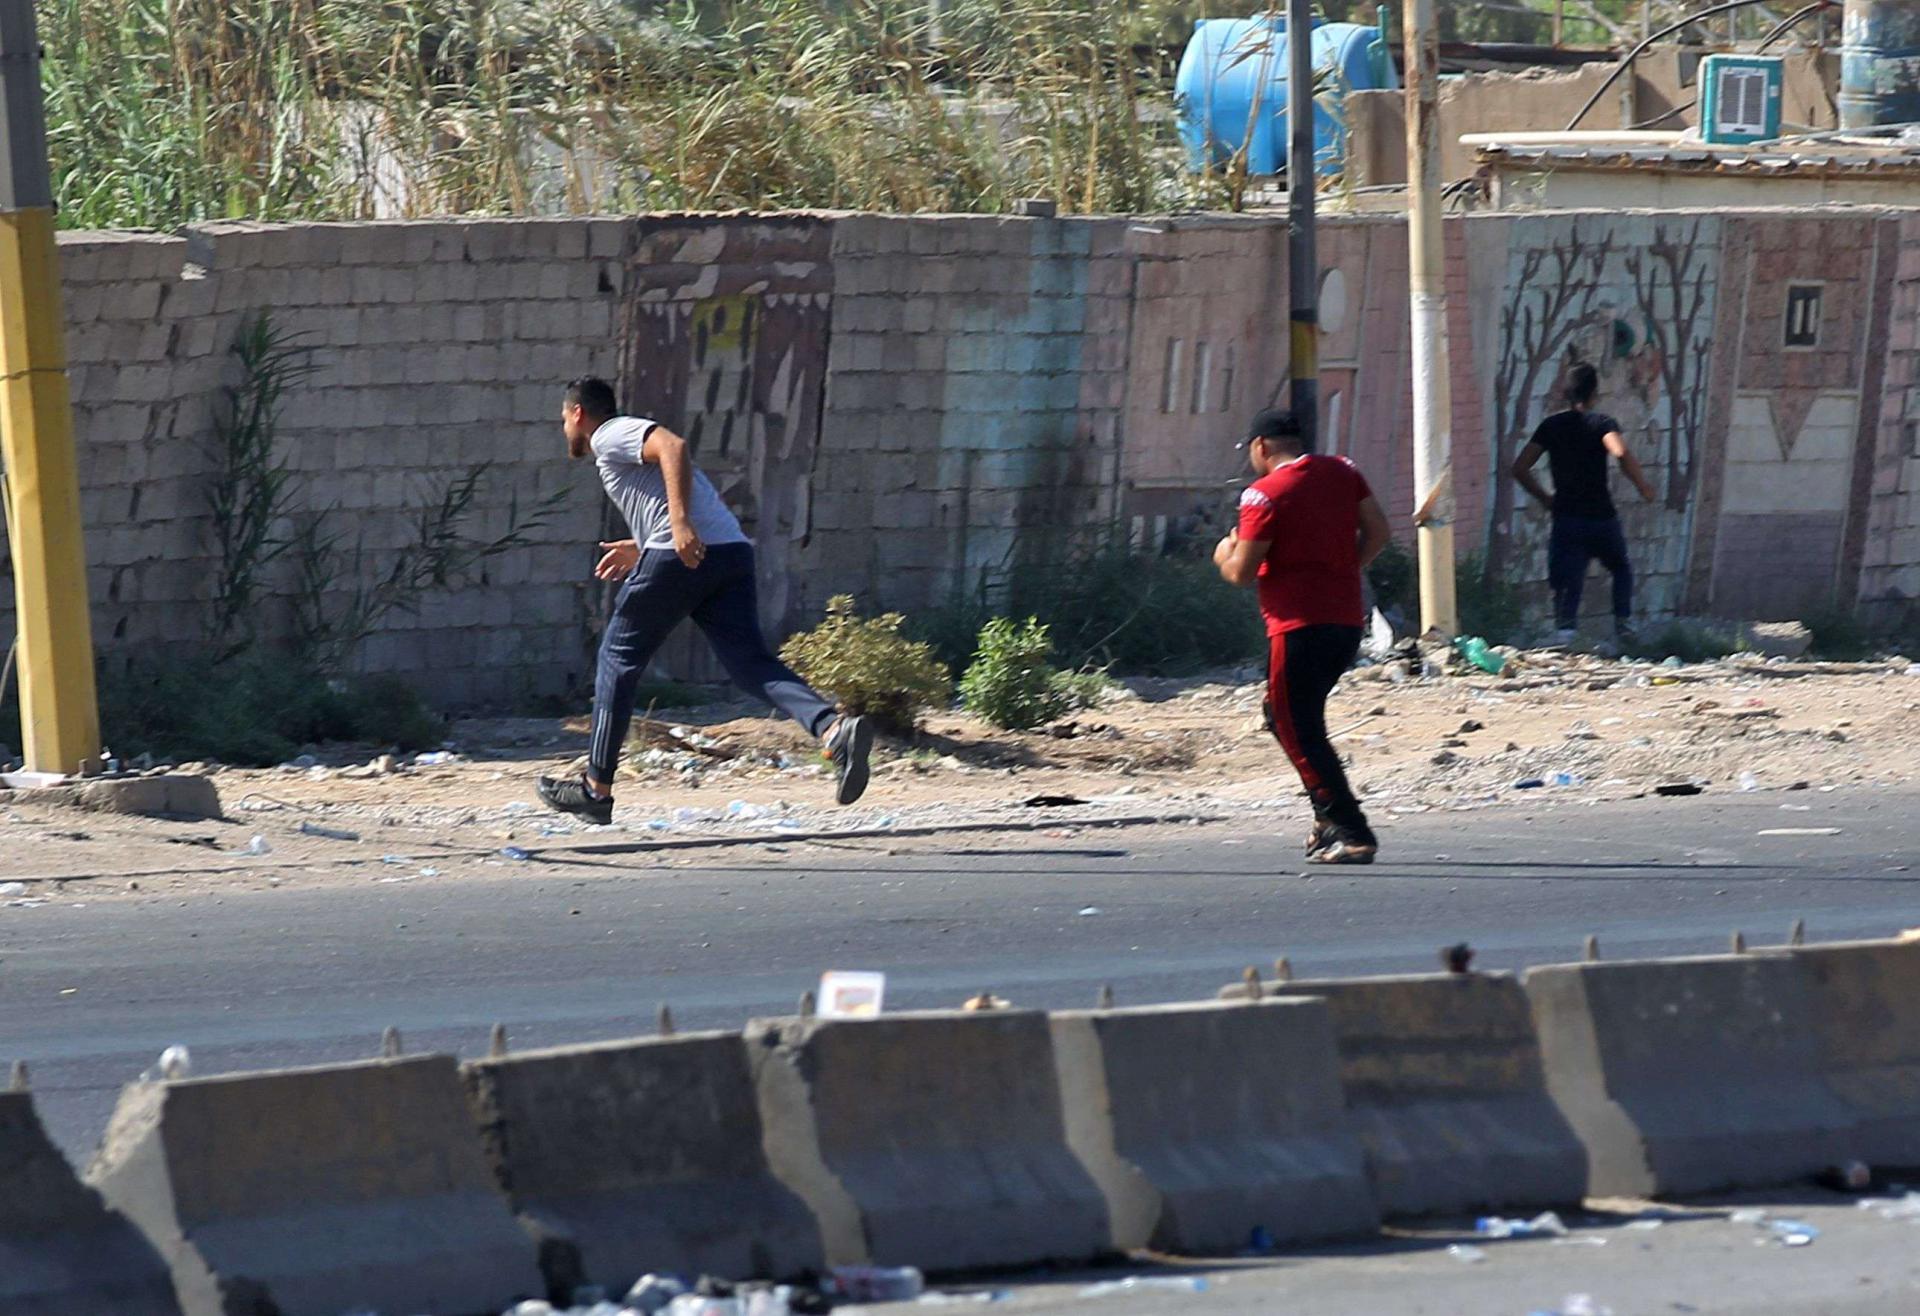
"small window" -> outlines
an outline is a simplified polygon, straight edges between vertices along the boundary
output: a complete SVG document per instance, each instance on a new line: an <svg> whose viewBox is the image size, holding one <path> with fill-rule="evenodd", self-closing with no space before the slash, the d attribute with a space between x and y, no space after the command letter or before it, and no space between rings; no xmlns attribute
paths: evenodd
<svg viewBox="0 0 1920 1316"><path fill-rule="evenodd" d="M1818 346L1822 311L1822 287L1818 285L1793 285L1788 288L1783 344L1791 348L1810 348Z"/></svg>
<svg viewBox="0 0 1920 1316"><path fill-rule="evenodd" d="M1230 410L1234 404L1236 349L1232 343L1225 348L1225 358L1223 370L1223 383L1220 410L1224 412Z"/></svg>
<svg viewBox="0 0 1920 1316"><path fill-rule="evenodd" d="M1920 421L1908 420L1905 424L1905 434L1908 451L1907 455L1909 459L1920 460Z"/></svg>
<svg viewBox="0 0 1920 1316"><path fill-rule="evenodd" d="M1167 341L1162 397L1160 410L1164 414L1174 413L1181 392L1180 385L1184 341L1175 337Z"/></svg>
<svg viewBox="0 0 1920 1316"><path fill-rule="evenodd" d="M1195 346L1190 413L1203 414L1207 409L1208 393L1211 377L1211 347L1207 341L1198 341Z"/></svg>

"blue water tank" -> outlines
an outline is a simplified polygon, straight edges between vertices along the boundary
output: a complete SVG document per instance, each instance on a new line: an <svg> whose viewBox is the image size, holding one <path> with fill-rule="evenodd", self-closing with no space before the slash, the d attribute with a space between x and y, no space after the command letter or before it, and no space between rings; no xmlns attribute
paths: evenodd
<svg viewBox="0 0 1920 1316"><path fill-rule="evenodd" d="M1844 11L1841 86L1838 102L1840 127L1867 128L1920 122L1920 5L1911 0L1847 0Z"/></svg>
<svg viewBox="0 0 1920 1316"><path fill-rule="evenodd" d="M1176 89L1180 132L1195 171L1227 163L1249 137L1247 171L1256 176L1277 174L1285 169L1288 146L1288 31L1282 15L1250 18L1198 20L1177 72ZM1315 154L1321 174L1340 173L1346 134L1343 98L1348 91L1397 88L1400 84L1382 28L1315 20L1310 48L1315 69L1331 72L1315 105Z"/></svg>

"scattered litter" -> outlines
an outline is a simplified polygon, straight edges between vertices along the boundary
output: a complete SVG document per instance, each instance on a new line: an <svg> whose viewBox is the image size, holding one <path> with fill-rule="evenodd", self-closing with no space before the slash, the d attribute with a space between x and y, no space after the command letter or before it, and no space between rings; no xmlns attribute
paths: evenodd
<svg viewBox="0 0 1920 1316"><path fill-rule="evenodd" d="M1529 1316L1613 1316L1611 1308L1600 1305L1588 1294L1579 1293L1568 1295L1557 1308L1550 1310L1539 1310L1529 1313Z"/></svg>
<svg viewBox="0 0 1920 1316"><path fill-rule="evenodd" d="M1551 786L1559 787L1568 787L1584 784L1585 779L1578 774L1563 771L1554 773L1550 779Z"/></svg>
<svg viewBox="0 0 1920 1316"><path fill-rule="evenodd" d="M1730 1223L1737 1224L1753 1225L1757 1226L1765 1223L1767 1219L1766 1211L1756 1208L1743 1208L1731 1212L1727 1218Z"/></svg>
<svg viewBox="0 0 1920 1316"><path fill-rule="evenodd" d="M778 811L770 806L750 803L744 800L737 799L730 802L726 809L726 818L736 821L749 821L762 819L775 815Z"/></svg>
<svg viewBox="0 0 1920 1316"><path fill-rule="evenodd" d="M1811 812L1813 807L1808 805L1786 804L1782 804L1778 807L1781 811L1802 812Z"/></svg>
<svg viewBox="0 0 1920 1316"><path fill-rule="evenodd" d="M1643 1231L1651 1231L1663 1228L1665 1220L1659 1217L1646 1217L1627 1222L1626 1228Z"/></svg>
<svg viewBox="0 0 1920 1316"><path fill-rule="evenodd" d="M526 861L531 860L533 856L531 852L521 847L515 846L502 847L498 852L501 857L515 861Z"/></svg>
<svg viewBox="0 0 1920 1316"><path fill-rule="evenodd" d="M0 898L12 897L24 894L27 889L25 883L17 881L0 882Z"/></svg>
<svg viewBox="0 0 1920 1316"><path fill-rule="evenodd" d="M1077 1296L1084 1299L1132 1294L1151 1291L1162 1291L1196 1293L1208 1291L1210 1281L1205 1276L1130 1276L1123 1279L1093 1284L1080 1290Z"/></svg>
<svg viewBox="0 0 1920 1316"><path fill-rule="evenodd" d="M637 1281L626 1294L625 1305L649 1316L662 1310L675 1298L687 1293L687 1286L677 1278L648 1273Z"/></svg>
<svg viewBox="0 0 1920 1316"><path fill-rule="evenodd" d="M7 901L7 906L13 908L23 908L27 909L38 908L50 902L44 898L15 898Z"/></svg>
<svg viewBox="0 0 1920 1316"><path fill-rule="evenodd" d="M1608 1240L1604 1237L1597 1235L1570 1235L1566 1237L1551 1239L1551 1246L1571 1246L1604 1247L1608 1245ZM1642 1227L1636 1223L1628 1227Z"/></svg>
<svg viewBox="0 0 1920 1316"><path fill-rule="evenodd" d="M1530 1220L1496 1217L1482 1217L1476 1221L1475 1232L1486 1237L1500 1239L1541 1235L1564 1237L1570 1232L1556 1212L1547 1211Z"/></svg>
<svg viewBox="0 0 1920 1316"><path fill-rule="evenodd" d="M512 801L502 807L503 814L510 815L523 815L533 812L536 806L526 801Z"/></svg>
<svg viewBox="0 0 1920 1316"><path fill-rule="evenodd" d="M347 842L356 842L360 840L359 834L348 830L326 827L302 821L297 830L302 834L331 840Z"/></svg>
<svg viewBox="0 0 1920 1316"><path fill-rule="evenodd" d="M859 1018L877 1016L883 1011L886 975L878 972L828 971L822 975L818 997L818 1014L825 1018Z"/></svg>
<svg viewBox="0 0 1920 1316"><path fill-rule="evenodd" d="M1791 1247L1809 1246L1820 1234L1820 1230L1808 1223L1794 1219L1778 1219L1767 1222L1766 1226L1773 1236L1782 1246Z"/></svg>
<svg viewBox="0 0 1920 1316"><path fill-rule="evenodd" d="M416 766L437 766L446 765L458 762L460 757L457 753L442 750L416 754L413 761Z"/></svg>
<svg viewBox="0 0 1920 1316"><path fill-rule="evenodd" d="M1487 1256L1483 1249L1468 1244L1452 1244L1446 1250L1447 1255L1459 1262L1465 1264L1477 1264L1485 1261Z"/></svg>
<svg viewBox="0 0 1920 1316"><path fill-rule="evenodd" d="M1703 793L1703 787L1697 783L1687 782L1675 782L1656 785L1654 792L1657 796L1672 797L1694 796Z"/></svg>
<svg viewBox="0 0 1920 1316"><path fill-rule="evenodd" d="M1513 790L1525 790L1542 788L1546 784L1545 780L1537 777L1519 780L1514 783Z"/></svg>
<svg viewBox="0 0 1920 1316"><path fill-rule="evenodd" d="M1760 783L1758 778L1752 771L1742 771L1738 778L1738 789L1742 792L1752 792L1760 789Z"/></svg>
<svg viewBox="0 0 1920 1316"><path fill-rule="evenodd" d="M914 1267L849 1266L833 1266L830 1273L830 1290L834 1296L850 1303L913 1301L921 1297L925 1290L924 1275Z"/></svg>
<svg viewBox="0 0 1920 1316"><path fill-rule="evenodd" d="M1077 917L1092 917L1100 915L1103 911L1099 907L1090 905L1082 908L1078 912Z"/></svg>
<svg viewBox="0 0 1920 1316"><path fill-rule="evenodd" d="M425 877L436 877L440 875L440 870L433 867L424 867L418 870L418 876Z"/></svg>
<svg viewBox="0 0 1920 1316"><path fill-rule="evenodd" d="M273 852L273 848L263 835L254 835L248 844L234 853L257 857L268 855Z"/></svg>
<svg viewBox="0 0 1920 1316"><path fill-rule="evenodd" d="M1841 834L1842 829L1835 827L1807 827L1799 828L1780 828L1762 829L1757 834L1761 836L1831 836Z"/></svg>
<svg viewBox="0 0 1920 1316"><path fill-rule="evenodd" d="M1083 805L1088 802L1073 795L1041 794L1030 797L1024 801L1025 807L1033 808L1071 807Z"/></svg>
<svg viewBox="0 0 1920 1316"><path fill-rule="evenodd" d="M1908 1191L1903 1197L1891 1200L1883 1198L1863 1198L1857 1202L1858 1208L1874 1210L1881 1218L1888 1220L1908 1220L1920 1222L1920 1192Z"/></svg>
<svg viewBox="0 0 1920 1316"><path fill-rule="evenodd" d="M412 862L405 857L397 854L387 854L382 856L381 863L389 865L404 865Z"/></svg>

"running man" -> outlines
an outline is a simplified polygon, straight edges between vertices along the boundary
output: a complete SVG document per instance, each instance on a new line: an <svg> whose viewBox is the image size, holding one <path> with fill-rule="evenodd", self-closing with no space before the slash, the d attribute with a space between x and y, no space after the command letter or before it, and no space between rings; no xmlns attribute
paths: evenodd
<svg viewBox="0 0 1920 1316"><path fill-rule="evenodd" d="M1268 410L1256 416L1242 445L1257 477L1240 498L1238 529L1220 540L1213 557L1224 579L1238 587L1258 582L1258 599L1269 637L1270 655L1266 715L1269 728L1295 767L1311 801L1315 821L1305 849L1311 863L1369 864L1377 852L1377 839L1359 805L1326 729L1326 698L1357 656L1364 622L1362 573L1390 541L1388 522L1362 474L1344 458L1307 454L1296 419L1288 412Z"/></svg>
<svg viewBox="0 0 1920 1316"><path fill-rule="evenodd" d="M1575 640L1588 563L1597 558L1611 574L1613 609L1618 640L1624 643L1632 641L1633 576L1625 540L1608 485L1608 457L1614 457L1648 503L1657 495L1612 417L1592 410L1599 384L1595 367L1582 363L1572 369L1564 392L1570 409L1543 419L1511 467L1512 478L1531 496L1551 509L1551 528L1548 563L1555 618L1555 642L1565 644ZM1554 489L1549 494L1532 470L1543 454L1549 459Z"/></svg>
<svg viewBox="0 0 1920 1316"><path fill-rule="evenodd" d="M650 420L619 415L613 389L605 380L586 376L568 384L561 413L570 458L593 456L607 494L626 518L634 538L606 543L594 574L602 580L623 582L599 649L589 764L583 777L540 778L538 796L552 808L604 825L611 822L615 771L634 710L635 689L645 667L676 625L689 616L702 630L735 684L775 706L823 742L823 754L837 770L839 804L856 802L867 786L873 729L862 716L842 716L774 655L764 640L757 610L754 549L706 476L693 465L685 440Z"/></svg>

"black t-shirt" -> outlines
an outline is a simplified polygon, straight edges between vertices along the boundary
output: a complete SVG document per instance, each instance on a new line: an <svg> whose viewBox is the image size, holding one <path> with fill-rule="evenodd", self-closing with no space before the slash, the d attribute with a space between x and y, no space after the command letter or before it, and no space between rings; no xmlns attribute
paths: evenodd
<svg viewBox="0 0 1920 1316"><path fill-rule="evenodd" d="M1544 419L1532 435L1532 442L1540 446L1549 458L1553 489L1552 512L1557 515L1601 519L1617 515L1608 486L1608 454L1603 443L1604 435L1620 430L1617 420L1603 413L1568 410Z"/></svg>

